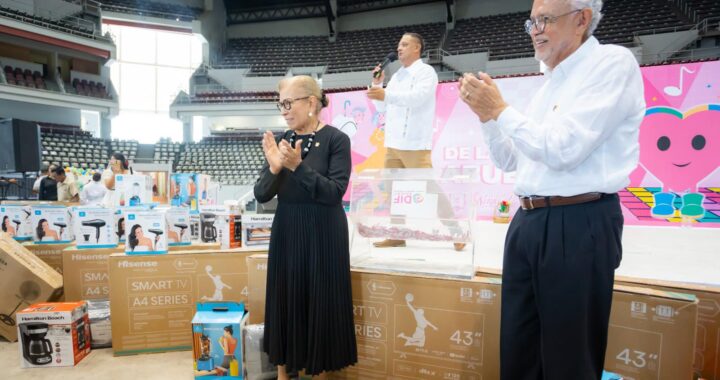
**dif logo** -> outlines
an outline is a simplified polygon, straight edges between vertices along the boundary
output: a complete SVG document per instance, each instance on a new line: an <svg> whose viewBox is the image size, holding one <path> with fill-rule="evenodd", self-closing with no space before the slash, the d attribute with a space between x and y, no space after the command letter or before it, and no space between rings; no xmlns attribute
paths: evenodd
<svg viewBox="0 0 720 380"><path fill-rule="evenodd" d="M36 210L35 213L35 215L42 215L42 211L40 210Z"/></svg>
<svg viewBox="0 0 720 380"><path fill-rule="evenodd" d="M135 220L135 214L129 214L128 216L128 220Z"/></svg>
<svg viewBox="0 0 720 380"><path fill-rule="evenodd" d="M84 217L86 216L86 212L82 211L80 212L79 213L79 217Z"/></svg>
<svg viewBox="0 0 720 380"><path fill-rule="evenodd" d="M420 204L424 202L425 193L419 192L407 192L404 191L400 192L396 192L393 196L392 204L405 204L409 205L414 204Z"/></svg>

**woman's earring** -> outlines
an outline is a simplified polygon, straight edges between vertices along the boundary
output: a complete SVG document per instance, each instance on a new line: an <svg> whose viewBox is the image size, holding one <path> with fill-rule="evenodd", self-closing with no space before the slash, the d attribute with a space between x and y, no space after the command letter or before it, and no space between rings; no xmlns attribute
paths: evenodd
<svg viewBox="0 0 720 380"><path fill-rule="evenodd" d="M313 115L312 111L311 113L310 111L308 114L309 117L312 117Z"/></svg>

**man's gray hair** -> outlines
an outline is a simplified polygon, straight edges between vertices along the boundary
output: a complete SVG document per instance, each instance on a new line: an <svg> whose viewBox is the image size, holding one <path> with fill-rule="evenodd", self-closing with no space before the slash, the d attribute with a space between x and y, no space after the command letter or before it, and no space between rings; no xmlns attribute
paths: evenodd
<svg viewBox="0 0 720 380"><path fill-rule="evenodd" d="M585 34L585 38L586 37L592 36L603 16L601 11L603 4L603 0L567 0L573 9L579 9L590 8L592 11L592 18L589 26Z"/></svg>

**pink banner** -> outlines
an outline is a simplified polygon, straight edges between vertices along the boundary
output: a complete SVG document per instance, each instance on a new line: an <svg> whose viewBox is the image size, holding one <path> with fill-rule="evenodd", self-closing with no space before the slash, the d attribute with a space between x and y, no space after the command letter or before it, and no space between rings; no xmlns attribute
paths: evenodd
<svg viewBox="0 0 720 380"><path fill-rule="evenodd" d="M720 61L711 62L647 67L641 69L645 85L646 115L640 128L640 164L631 176L631 186L620 192L626 224L678 226L681 222L706 227L720 228ZM490 160L487 147L484 143L477 118L457 96L457 83L446 83L438 86L435 130L432 156L433 166L437 168L456 167L477 167L481 174L481 183L476 191L477 215L481 219L491 218L498 203L503 200L509 200L514 211L518 204L513 192L514 176L496 169ZM341 129L351 137L352 147L353 171L358 172L370 168L381 168L384 160L384 115L378 113L363 91L329 94L330 106L323 111L323 120ZM545 79L540 76L502 79L497 81L505 100L521 111Z"/></svg>

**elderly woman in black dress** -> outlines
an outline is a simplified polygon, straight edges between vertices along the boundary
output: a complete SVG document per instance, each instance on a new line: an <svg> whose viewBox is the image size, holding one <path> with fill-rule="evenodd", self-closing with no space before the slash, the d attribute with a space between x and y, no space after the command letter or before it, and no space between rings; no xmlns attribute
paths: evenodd
<svg viewBox="0 0 720 380"><path fill-rule="evenodd" d="M357 352L354 328L349 259L349 242L347 221L342 204L342 198L347 189L351 168L350 140L345 134L319 120L319 113L328 102L314 79L307 75L283 79L279 85L280 101L277 106L290 129L275 138L271 132L264 133L262 145L267 161L254 188L255 196L259 202L265 202L278 195L278 204L272 228L269 252L265 321L264 349L269 355L270 361L278 366L278 380L288 379L288 372L303 371L322 379L330 371L335 371L356 363Z"/></svg>

